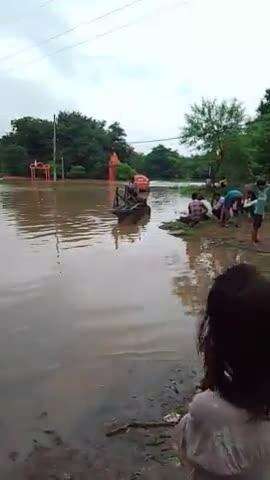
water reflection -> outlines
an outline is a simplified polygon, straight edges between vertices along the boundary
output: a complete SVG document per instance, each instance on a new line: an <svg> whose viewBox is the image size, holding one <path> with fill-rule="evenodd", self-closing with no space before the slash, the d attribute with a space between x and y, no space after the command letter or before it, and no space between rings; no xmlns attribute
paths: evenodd
<svg viewBox="0 0 270 480"><path fill-rule="evenodd" d="M71 185L44 186L44 184L38 184L23 186L4 187L0 193L3 213L8 219L10 225L16 225L18 234L38 245L46 244L51 237L57 237L57 246L61 245L65 249L87 246L99 241L98 237L108 233L115 220L110 212L111 193L109 187L104 183L95 188L91 184L78 183Z"/></svg>
<svg viewBox="0 0 270 480"><path fill-rule="evenodd" d="M129 243L133 243L137 240L141 241L142 237L142 233L145 229L145 226L150 222L151 216L151 208L149 207L148 211L141 214L134 214L129 216L117 224L112 230L112 235L114 239L115 245L115 249L118 250L121 240Z"/></svg>
<svg viewBox="0 0 270 480"><path fill-rule="evenodd" d="M219 275L227 268L233 264L244 262L250 262L254 263L255 259L260 269L260 259L255 257L250 251L242 250L238 248L229 248L225 239L215 240L211 237L211 230L208 238L186 239L186 256L188 267L184 272L181 264L179 267L179 273L173 278L173 290L175 294L179 296L187 314L197 315L201 315L204 308L209 290L215 278ZM215 239L217 232L214 232Z"/></svg>

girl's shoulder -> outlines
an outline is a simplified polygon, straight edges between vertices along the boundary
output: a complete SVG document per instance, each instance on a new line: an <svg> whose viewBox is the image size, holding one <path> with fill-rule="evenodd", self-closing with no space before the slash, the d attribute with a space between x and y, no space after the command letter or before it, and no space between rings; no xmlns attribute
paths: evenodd
<svg viewBox="0 0 270 480"><path fill-rule="evenodd" d="M189 413L194 419L200 422L206 421L210 425L230 424L235 425L241 423L246 423L249 419L249 415L247 411L236 407L221 397L216 391L207 390L206 391L195 395L189 407Z"/></svg>
<svg viewBox="0 0 270 480"><path fill-rule="evenodd" d="M269 462L270 456L270 422L262 421L252 421L247 411L238 408L221 398L217 392L208 390L196 395L189 406L189 413L181 421L178 432L178 441L180 457L187 466L216 475L222 476L239 475L248 470L255 468L258 464L263 465Z"/></svg>

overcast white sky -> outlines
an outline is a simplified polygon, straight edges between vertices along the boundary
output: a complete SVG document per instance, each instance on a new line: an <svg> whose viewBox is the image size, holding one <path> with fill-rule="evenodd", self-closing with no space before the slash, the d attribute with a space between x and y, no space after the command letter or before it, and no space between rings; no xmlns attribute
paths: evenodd
<svg viewBox="0 0 270 480"><path fill-rule="evenodd" d="M50 36L64 31L81 22L88 22L93 18L132 1L128 0L14 0L2 1L0 23L0 134L9 129L10 119L26 115L48 118L60 110L79 110L83 113L110 122L119 121L126 130L130 141L156 138L173 137L177 135L191 103L205 97L229 98L236 97L245 103L249 114L253 113L266 88L270 88L269 34L270 0L142 0L135 5L98 22L82 26L71 33L48 43L38 44ZM90 41L79 47L45 58L41 58L62 48L85 40ZM94 37L131 22L135 23L104 37ZM176 149L177 141L165 144ZM10 57L14 53L23 50L18 56ZM146 150L145 146L139 146L138 150Z"/></svg>

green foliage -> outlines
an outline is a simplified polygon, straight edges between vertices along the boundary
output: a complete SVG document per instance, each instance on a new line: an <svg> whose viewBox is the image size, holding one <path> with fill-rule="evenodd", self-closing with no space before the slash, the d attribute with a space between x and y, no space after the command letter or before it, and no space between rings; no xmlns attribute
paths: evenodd
<svg viewBox="0 0 270 480"><path fill-rule="evenodd" d="M185 172L184 177L189 180L202 180L208 178L209 166L213 164L213 159L211 154L204 155L197 155L189 157L183 159L184 171Z"/></svg>
<svg viewBox="0 0 270 480"><path fill-rule="evenodd" d="M108 127L108 131L110 147L113 150L117 153L120 160L123 161L127 161L132 154L133 152L133 148L129 145L127 144L126 139L126 133L124 129L122 128L118 122L114 123Z"/></svg>
<svg viewBox="0 0 270 480"><path fill-rule="evenodd" d="M268 114L270 114L270 89L267 89L265 93L264 97L261 101L257 110L258 115L260 116Z"/></svg>
<svg viewBox="0 0 270 480"><path fill-rule="evenodd" d="M85 167L84 167L80 165L72 165L67 175L67 178L74 179L86 178L86 172Z"/></svg>
<svg viewBox="0 0 270 480"><path fill-rule="evenodd" d="M270 112L260 116L254 121L249 124L248 130L248 134L252 151L252 168L255 175L270 175Z"/></svg>
<svg viewBox="0 0 270 480"><path fill-rule="evenodd" d="M224 157L220 172L220 177L223 177L229 179L230 183L238 184L242 182L247 182L252 179L251 164L250 148L249 139L246 133L227 137L227 138L224 144L225 147L224 152Z"/></svg>
<svg viewBox="0 0 270 480"><path fill-rule="evenodd" d="M0 145L0 157L1 173L9 174L19 176L25 175L29 174L29 160L26 149L24 147L16 145Z"/></svg>
<svg viewBox="0 0 270 480"><path fill-rule="evenodd" d="M119 123L115 122L107 128L105 121L99 121L89 117L85 116L78 112L60 112L58 116L57 127L57 150L58 154L57 163L60 163L60 157L64 155L65 174L70 171L71 165L80 165L84 167L86 176L90 178L106 178L108 169L107 170L108 159L112 150L116 151L120 159L124 161L128 160L134 150L126 143L126 133L121 127ZM52 157L53 122L36 118L27 117L11 121L12 131L7 135L3 136L0 143L3 147L12 146L19 146L25 149L29 158L29 163L34 160L51 163Z"/></svg>
<svg viewBox="0 0 270 480"><path fill-rule="evenodd" d="M125 163L121 163L117 168L117 180L124 181L130 180L135 174L136 173L134 169L129 165Z"/></svg>
<svg viewBox="0 0 270 480"><path fill-rule="evenodd" d="M198 154L184 157L175 150L159 145L147 154L138 153L126 142L126 133L119 123L115 122L108 126L105 121L100 121L77 112L60 112L57 120L57 160L58 176L61 176L61 156L64 156L65 175L80 175L84 178L105 179L108 174L108 160L112 150L116 152L123 163L118 170L118 178L126 180L135 172L145 174L151 179L179 179L201 180L207 178L210 165L219 176L226 176L233 184L260 175L270 175L270 89L268 89L258 107L256 118L246 124L244 108L236 99L229 102L203 99L200 104L194 104L186 118L186 124L181 133L180 142L198 150ZM11 122L11 131L0 139L0 164L2 173L17 175L29 175L29 163L35 160L52 163L53 122L33 117L24 117ZM84 168L79 173L75 168L79 166Z"/></svg>
<svg viewBox="0 0 270 480"><path fill-rule="evenodd" d="M180 187L180 194L187 197L191 197L193 193L201 194L202 195L206 198L211 201L213 196L213 190L212 188L205 185L198 186L190 185L185 185Z"/></svg>
<svg viewBox="0 0 270 480"><path fill-rule="evenodd" d="M82 115L78 112L59 112L57 129L58 147L65 160L65 168L69 169L70 165L74 164L78 164L84 167L89 178L105 178L107 173L107 165L110 152L113 149L124 157L129 154L129 147L125 141L125 133L119 124L115 123L107 129L105 121L99 121Z"/></svg>
<svg viewBox="0 0 270 480"><path fill-rule="evenodd" d="M144 163L144 168L145 172L150 178L157 179L165 178L166 179L183 177L184 173L183 165L181 159L177 151L173 151L173 150L162 145L159 145L152 150L149 154L145 156Z"/></svg>
<svg viewBox="0 0 270 480"><path fill-rule="evenodd" d="M39 161L43 161L48 159L52 152L52 145L53 127L52 122L45 120L28 117L22 117L24 118L13 120L11 122L12 130L9 134L2 137L1 144L5 146L16 145L22 147L27 151L30 161L36 159Z"/></svg>
<svg viewBox="0 0 270 480"><path fill-rule="evenodd" d="M134 151L133 151L130 156L127 162L128 164L132 166L133 169L137 172L142 174L146 174L146 156L142 153L138 153Z"/></svg>
<svg viewBox="0 0 270 480"><path fill-rule="evenodd" d="M180 139L181 143L185 144L192 147L195 147L199 150L206 152L215 152L217 156L217 163L218 167L222 163L224 156L224 146L227 136L241 132L244 126L245 120L245 113L241 104L235 99L230 102L223 101L219 104L216 100L202 99L201 104L194 104L191 108L191 113L185 116L186 124L181 133Z"/></svg>

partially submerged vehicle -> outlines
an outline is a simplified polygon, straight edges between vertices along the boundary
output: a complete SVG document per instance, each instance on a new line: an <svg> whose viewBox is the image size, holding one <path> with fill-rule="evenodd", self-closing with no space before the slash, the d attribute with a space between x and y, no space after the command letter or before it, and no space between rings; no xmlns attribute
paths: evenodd
<svg viewBox="0 0 270 480"><path fill-rule="evenodd" d="M150 190L150 182L149 178L144 175L143 175L138 174L134 176L134 184L139 192L149 192Z"/></svg>
<svg viewBox="0 0 270 480"><path fill-rule="evenodd" d="M118 186L116 189L114 201L113 206L112 213L117 216L120 221L127 217L131 215L143 215L151 209L147 204L147 199L144 194L144 196L140 196L140 193L134 189L130 189L129 185L125 187L123 192Z"/></svg>

